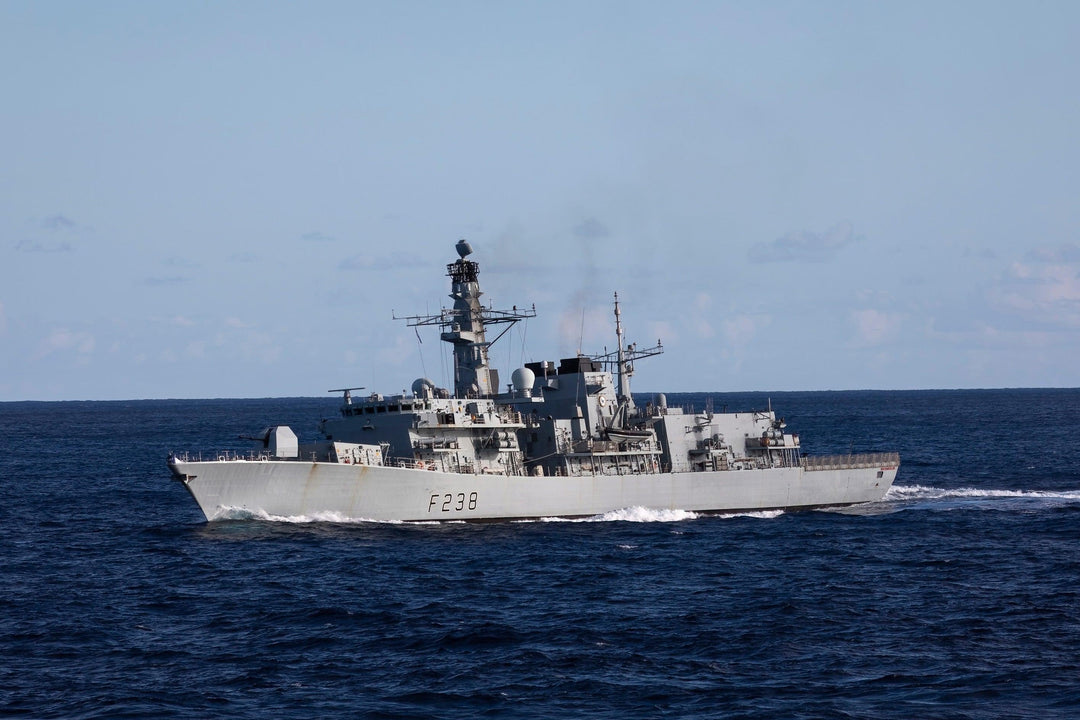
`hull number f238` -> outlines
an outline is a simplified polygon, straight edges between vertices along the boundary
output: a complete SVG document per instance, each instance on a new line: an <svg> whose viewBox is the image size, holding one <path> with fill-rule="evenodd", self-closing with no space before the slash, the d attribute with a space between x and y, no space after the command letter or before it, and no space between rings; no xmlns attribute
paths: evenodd
<svg viewBox="0 0 1080 720"><path fill-rule="evenodd" d="M475 510L477 506L478 494L474 491L467 494L463 492L453 493L444 493L432 494L430 497L428 511L430 513L434 511L447 512L467 510Z"/></svg>

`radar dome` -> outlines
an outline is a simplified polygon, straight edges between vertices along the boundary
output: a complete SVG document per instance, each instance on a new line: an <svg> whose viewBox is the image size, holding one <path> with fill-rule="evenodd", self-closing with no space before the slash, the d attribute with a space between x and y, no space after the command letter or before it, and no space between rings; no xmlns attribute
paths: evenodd
<svg viewBox="0 0 1080 720"><path fill-rule="evenodd" d="M411 388L414 395L418 397L430 397L435 387L434 383L430 380L426 378L417 378L412 384Z"/></svg>
<svg viewBox="0 0 1080 720"><path fill-rule="evenodd" d="M460 239L455 247L460 257L464 258L472 253L473 251L470 244L464 239Z"/></svg>
<svg viewBox="0 0 1080 720"><path fill-rule="evenodd" d="M512 374L511 378L514 389L520 392L528 391L532 389L535 379L535 373L529 368L522 367L515 370Z"/></svg>

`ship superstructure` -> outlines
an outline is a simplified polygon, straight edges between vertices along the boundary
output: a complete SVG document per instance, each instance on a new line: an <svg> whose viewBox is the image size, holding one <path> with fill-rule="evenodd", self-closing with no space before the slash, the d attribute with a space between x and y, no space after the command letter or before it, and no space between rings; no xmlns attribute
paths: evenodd
<svg viewBox="0 0 1080 720"><path fill-rule="evenodd" d="M464 239L457 244L458 259L447 266L453 305L436 314L401 317L412 327L438 326L441 340L453 346L454 389L440 388L424 377L416 380L407 394L354 396L360 388L344 388L340 416L320 422L321 441L301 446L290 428L273 426L261 436L262 448L243 458L225 455L206 460L171 454L168 465L195 498L208 519L246 514L387 520L492 519L592 515L634 506L695 511L734 511L839 505L879 500L890 487L900 463L896 452L809 459L801 455L799 440L771 410L732 413L694 412L668 406L663 394L638 407L629 389L635 361L663 353L662 343L643 349L625 343L618 295L614 301L617 350L602 354L528 363L514 371L504 390L489 360L489 348L516 322L535 316L535 309L498 311L480 303L479 264L467 258L473 251ZM489 341L488 333L502 326L502 330Z"/></svg>

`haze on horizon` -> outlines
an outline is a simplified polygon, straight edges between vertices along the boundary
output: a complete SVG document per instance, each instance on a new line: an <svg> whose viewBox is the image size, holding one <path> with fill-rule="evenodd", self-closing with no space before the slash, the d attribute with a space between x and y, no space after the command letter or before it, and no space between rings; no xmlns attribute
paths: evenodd
<svg viewBox="0 0 1080 720"><path fill-rule="evenodd" d="M640 392L1080 386L1080 43L1080 4L791 2L379 3L350 2L84 3L0 3L0 147L0 400L320 396L329 388L355 386L395 394L422 375L452 386L436 333L417 334L391 316L431 312L448 303L445 269L461 236L473 244L487 300L497 307L536 305L537 315L491 349L504 378L521 363L614 348L612 294L619 292L628 340L644 347L663 340L665 355L638 363L633 389Z"/></svg>

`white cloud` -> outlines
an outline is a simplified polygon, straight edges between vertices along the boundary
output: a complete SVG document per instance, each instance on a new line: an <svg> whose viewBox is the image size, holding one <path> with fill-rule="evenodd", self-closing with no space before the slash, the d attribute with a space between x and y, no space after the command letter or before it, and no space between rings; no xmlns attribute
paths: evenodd
<svg viewBox="0 0 1080 720"><path fill-rule="evenodd" d="M397 334L394 338L393 343L380 348L375 354L376 360L389 364L401 364L403 358L409 357L414 353L416 348L415 337L403 334Z"/></svg>
<svg viewBox="0 0 1080 720"><path fill-rule="evenodd" d="M54 353L72 351L84 356L92 353L95 345L95 340L92 335L84 331L73 331L63 328L52 331L42 344L39 355L43 357Z"/></svg>
<svg viewBox="0 0 1080 720"><path fill-rule="evenodd" d="M698 338L703 339L709 339L715 336L716 332L711 321L711 312L712 298L708 293L702 292L698 292L694 299L693 306L695 311L694 316L690 322Z"/></svg>
<svg viewBox="0 0 1080 720"><path fill-rule="evenodd" d="M1009 314L1018 315L1028 321L1056 327L1080 327L1080 247L1070 244L1057 246L1046 246L1034 249L1026 255L1027 262L1014 261L1004 273L997 286L990 291L990 302Z"/></svg>
<svg viewBox="0 0 1080 720"><path fill-rule="evenodd" d="M574 235L579 238L589 240L607 237L611 234L608 228L605 224L593 217L590 217L585 219L573 228Z"/></svg>
<svg viewBox="0 0 1080 720"><path fill-rule="evenodd" d="M855 240L852 225L847 222L843 222L820 234L805 230L793 232L769 242L760 241L752 245L748 253L748 260L757 263L784 262L823 262L833 259L842 248L850 244Z"/></svg>
<svg viewBox="0 0 1080 720"><path fill-rule="evenodd" d="M174 257L169 257L162 261L162 264L169 267L173 267L185 269L199 269L203 266L200 262L186 258L173 256Z"/></svg>
<svg viewBox="0 0 1080 720"><path fill-rule="evenodd" d="M664 343L677 342L680 336L671 323L667 321L654 321L649 324L649 334Z"/></svg>
<svg viewBox="0 0 1080 720"><path fill-rule="evenodd" d="M272 334L255 330L254 326L245 324L235 318L228 318L225 322L226 328L216 333L213 342L214 347L219 348L225 357L233 359L239 358L245 362L257 362L265 365L274 363L281 357L282 349Z"/></svg>
<svg viewBox="0 0 1080 720"><path fill-rule="evenodd" d="M772 316L765 314L754 315L748 314L733 314L725 318L720 326L724 342L719 351L718 356L726 362L728 371L736 373L741 372L745 359L751 355L752 351L748 352L749 347L761 329L771 324Z"/></svg>
<svg viewBox="0 0 1080 720"><path fill-rule="evenodd" d="M357 254L345 258L338 263L338 270L367 270L372 268L374 264L374 259L369 255L361 255Z"/></svg>
<svg viewBox="0 0 1080 720"><path fill-rule="evenodd" d="M697 318L692 322L694 330L698 338L703 339L709 339L715 336L716 332L711 323L706 318Z"/></svg>
<svg viewBox="0 0 1080 720"><path fill-rule="evenodd" d="M149 286L155 287L176 285L186 283L190 281L190 279L186 277L173 275L175 276L157 276L146 278L144 283Z"/></svg>
<svg viewBox="0 0 1080 720"><path fill-rule="evenodd" d="M1021 348L1029 350L1059 346L1062 340L1062 335L1059 331L1003 329L980 321L968 329L940 329L935 322L931 322L926 330L926 337L979 353L989 350L999 351Z"/></svg>
<svg viewBox="0 0 1080 720"><path fill-rule="evenodd" d="M15 249L22 252L39 253L65 253L72 252L73 248L69 242L63 241L56 242L52 241L43 242L35 240L22 240L15 245Z"/></svg>
<svg viewBox="0 0 1080 720"><path fill-rule="evenodd" d="M338 264L338 269L342 271L392 271L405 269L410 270L420 267L427 267L431 265L421 257L409 252L395 251L383 256L375 256L368 254L355 254L341 260Z"/></svg>
<svg viewBox="0 0 1080 720"><path fill-rule="evenodd" d="M891 340L897 335L902 321L901 315L886 313L873 309L865 309L852 312L850 316L855 327L857 341L864 345L878 345Z"/></svg>
<svg viewBox="0 0 1080 720"><path fill-rule="evenodd" d="M91 230L76 223L62 214L58 213L40 220L40 228L33 233L34 237L30 239L23 239L14 246L17 251L31 253L71 253L75 249L69 240L60 238L82 235ZM42 229L46 232L47 239L39 239Z"/></svg>
<svg viewBox="0 0 1080 720"><path fill-rule="evenodd" d="M771 321L771 316L763 316L737 315L723 321L723 333L727 344L738 348L749 343L761 327L768 325Z"/></svg>
<svg viewBox="0 0 1080 720"><path fill-rule="evenodd" d="M74 222L62 214L57 213L44 219L41 224L43 228L53 231L67 231L72 230L77 226Z"/></svg>
<svg viewBox="0 0 1080 720"><path fill-rule="evenodd" d="M1053 246L1041 246L1033 249L1027 253L1027 258L1036 262L1055 263L1061 264L1066 263L1080 263L1080 246L1070 243Z"/></svg>

